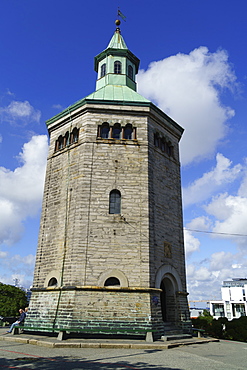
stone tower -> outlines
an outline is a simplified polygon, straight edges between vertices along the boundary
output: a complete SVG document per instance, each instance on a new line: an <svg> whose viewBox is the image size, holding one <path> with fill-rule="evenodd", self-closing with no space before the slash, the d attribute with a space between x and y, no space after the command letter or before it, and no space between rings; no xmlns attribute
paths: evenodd
<svg viewBox="0 0 247 370"><path fill-rule="evenodd" d="M70 106L47 122L50 139L41 221L30 309L26 322L27 327L50 331L90 329L94 332L114 328L133 328L140 331L154 330L157 337L165 333L167 322L185 331L190 330L185 271L179 153L178 144L183 131L181 127L152 103L136 92L135 76L138 72L139 60L127 47L118 26L108 47L95 57L95 70L98 75L95 92Z"/></svg>

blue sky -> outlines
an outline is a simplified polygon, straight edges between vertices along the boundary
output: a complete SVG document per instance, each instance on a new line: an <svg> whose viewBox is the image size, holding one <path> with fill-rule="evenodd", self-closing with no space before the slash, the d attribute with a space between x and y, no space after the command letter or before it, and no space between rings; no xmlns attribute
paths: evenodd
<svg viewBox="0 0 247 370"><path fill-rule="evenodd" d="M189 300L206 300L220 297L220 287L223 280L235 277L247 277L247 181L246 160L247 116L246 109L247 53L246 44L247 26L246 17L247 5L244 0L226 1L220 0L184 1L156 0L152 2L134 0L85 2L77 0L42 0L2 0L0 18L0 281L11 284L14 278L20 279L20 284L26 287L31 286L37 242L47 148L47 132L45 122L64 108L94 91L96 78L93 66L94 56L105 49L114 32L118 5L128 20L121 25L122 34L129 48L141 61L138 77L138 92L150 99L181 125L185 130L181 143L181 155L187 276Z"/></svg>

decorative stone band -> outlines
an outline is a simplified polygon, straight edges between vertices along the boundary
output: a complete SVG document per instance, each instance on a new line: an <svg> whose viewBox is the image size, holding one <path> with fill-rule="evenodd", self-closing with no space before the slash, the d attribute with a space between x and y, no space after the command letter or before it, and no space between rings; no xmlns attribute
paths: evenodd
<svg viewBox="0 0 247 370"><path fill-rule="evenodd" d="M33 288L30 290L34 292L45 291L56 291L73 290L77 290L98 291L107 291L128 292L134 292L145 293L150 292L161 293L162 291L161 289L153 288L132 287L117 287L111 286L106 287L90 286L68 286L56 287L52 286L54 287L47 287ZM177 292L180 293L184 293L182 292Z"/></svg>

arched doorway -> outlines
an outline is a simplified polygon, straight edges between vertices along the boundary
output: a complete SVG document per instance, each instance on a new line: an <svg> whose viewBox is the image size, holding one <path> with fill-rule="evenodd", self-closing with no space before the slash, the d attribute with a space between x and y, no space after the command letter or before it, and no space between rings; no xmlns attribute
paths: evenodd
<svg viewBox="0 0 247 370"><path fill-rule="evenodd" d="M168 277L170 276L165 276L162 280L160 285L160 289L163 291L160 294L161 309L162 313L162 318L164 322L176 322L177 312L176 296L175 291L175 287L173 281Z"/></svg>

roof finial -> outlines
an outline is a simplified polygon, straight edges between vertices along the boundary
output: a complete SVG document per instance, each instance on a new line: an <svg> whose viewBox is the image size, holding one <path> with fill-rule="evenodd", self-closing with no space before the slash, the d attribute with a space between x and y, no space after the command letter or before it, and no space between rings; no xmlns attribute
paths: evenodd
<svg viewBox="0 0 247 370"><path fill-rule="evenodd" d="M115 22L115 23L117 27L116 28L116 32L121 33L119 26L120 26L121 22L118 18Z"/></svg>

